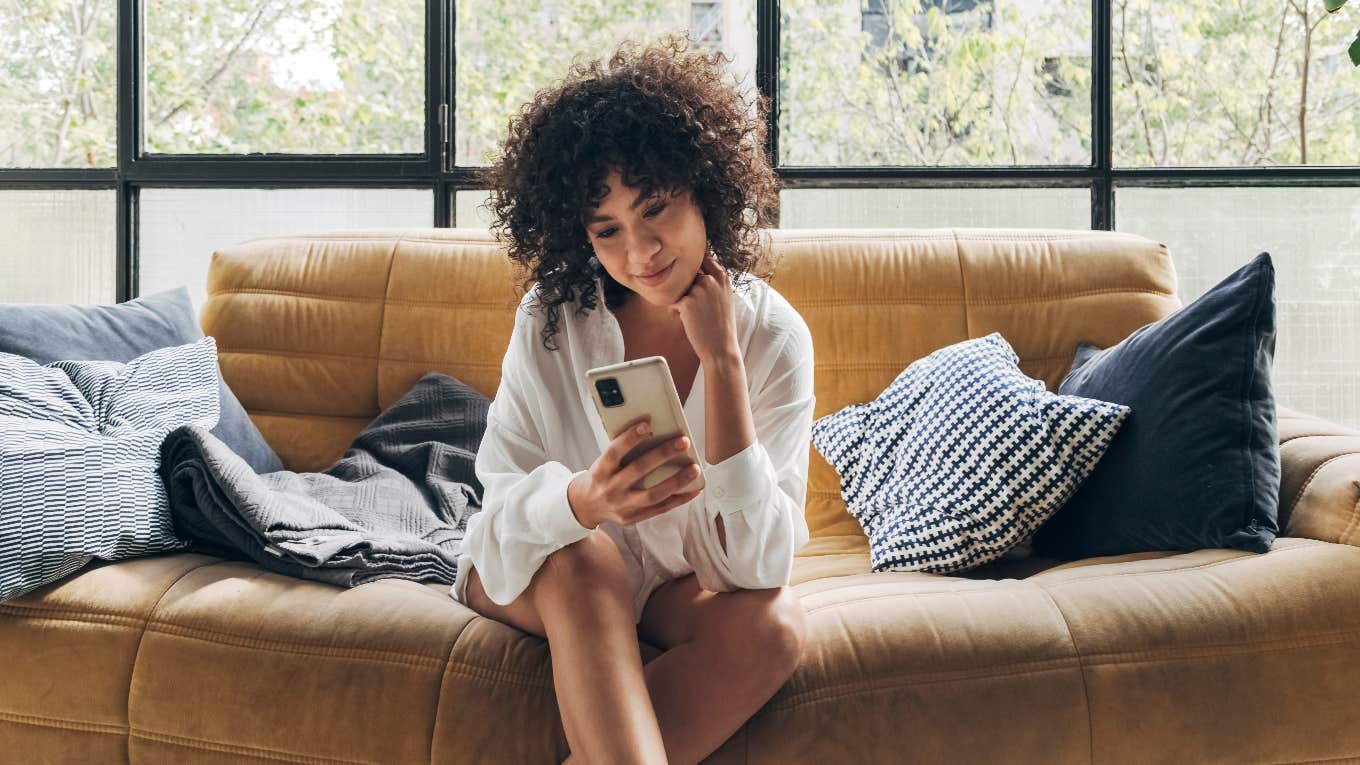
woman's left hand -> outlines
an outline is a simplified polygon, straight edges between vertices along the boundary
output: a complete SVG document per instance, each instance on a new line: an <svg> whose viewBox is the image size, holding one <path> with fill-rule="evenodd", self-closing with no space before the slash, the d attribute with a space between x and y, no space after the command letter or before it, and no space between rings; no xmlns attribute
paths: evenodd
<svg viewBox="0 0 1360 765"><path fill-rule="evenodd" d="M672 305L670 310L679 316L692 347L701 361L717 358L721 354L737 352L737 347L730 281L725 271L711 254L706 254L688 292Z"/></svg>

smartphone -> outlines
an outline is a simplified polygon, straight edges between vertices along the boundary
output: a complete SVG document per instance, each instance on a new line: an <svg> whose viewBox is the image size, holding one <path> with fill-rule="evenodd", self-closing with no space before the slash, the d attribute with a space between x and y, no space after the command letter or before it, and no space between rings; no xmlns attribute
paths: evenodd
<svg viewBox="0 0 1360 765"><path fill-rule="evenodd" d="M642 487L649 488L670 477L691 462L699 466L700 474L677 494L702 489L705 485L700 461L666 359L657 355L587 370L588 386L602 423L611 440L640 422L649 421L653 431L625 455L622 461L623 466L660 443L671 441L683 435L689 439L687 449L656 468L643 478Z"/></svg>

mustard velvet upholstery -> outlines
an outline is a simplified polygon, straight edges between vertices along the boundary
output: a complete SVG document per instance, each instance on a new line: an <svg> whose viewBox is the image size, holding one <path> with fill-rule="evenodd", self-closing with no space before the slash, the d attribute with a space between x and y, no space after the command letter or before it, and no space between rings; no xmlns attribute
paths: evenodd
<svg viewBox="0 0 1360 765"><path fill-rule="evenodd" d="M1088 762L1299 762L1360 758L1360 433L1281 407L1281 536L1265 555L1226 550L1138 554L1078 560L1004 559L956 576L901 572L870 574L865 536L840 502L835 473L813 449L807 513L814 537L795 562L794 585L808 612L809 636L799 669L769 703L708 760L713 763ZM559 762L565 754L546 641L474 614L448 597L447 586L385 579L352 590L278 575L243 562L179 553L90 566L71 577L0 606L0 756L23 762L236 763L388 763ZM448 373L493 396L520 291L510 266L485 231L422 229L274 237L216 252L201 322L218 343L223 375L289 469L325 468L367 422L430 369ZM1164 245L1133 235L1089 230L772 230L773 283L804 316L814 336L818 416L875 396L906 365L940 347L999 330L1020 354L1022 370L1056 388L1081 338L1104 347L1177 308L1175 269Z"/></svg>

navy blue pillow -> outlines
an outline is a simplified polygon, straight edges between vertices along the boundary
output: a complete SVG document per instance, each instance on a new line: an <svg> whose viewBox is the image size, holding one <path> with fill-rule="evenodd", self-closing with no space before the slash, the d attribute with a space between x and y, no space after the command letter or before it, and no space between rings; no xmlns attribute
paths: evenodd
<svg viewBox="0 0 1360 765"><path fill-rule="evenodd" d="M188 344L204 337L197 320L187 288L179 287L114 305L24 304L0 304L0 351L24 356L42 364L63 360L108 360L124 363L157 349ZM209 431L239 454L258 474L283 470L281 460L267 443L238 400L219 376L220 418L217 426Z"/></svg>
<svg viewBox="0 0 1360 765"><path fill-rule="evenodd" d="M1116 345L1102 351L1084 343L1079 346L1073 366L1059 386L1059 394L1088 397L1128 405L1132 410L1100 462L1072 498L1035 533L1034 550L1040 555L1068 559L1146 551L1228 548L1260 553L1268 551L1278 532L1278 494L1281 476L1276 411L1271 379L1276 333L1274 293L1275 273L1269 254L1262 252L1198 299L1161 320L1140 328Z"/></svg>

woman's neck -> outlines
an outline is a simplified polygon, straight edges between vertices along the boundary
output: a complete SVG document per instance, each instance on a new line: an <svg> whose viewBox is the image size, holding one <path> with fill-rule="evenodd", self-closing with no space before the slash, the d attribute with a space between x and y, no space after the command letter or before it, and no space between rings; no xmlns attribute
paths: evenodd
<svg viewBox="0 0 1360 765"><path fill-rule="evenodd" d="M669 307L653 305L634 293L627 298L622 306L615 312L617 316L640 329L663 336L669 336L677 334L684 334L683 325L678 315L672 313Z"/></svg>

